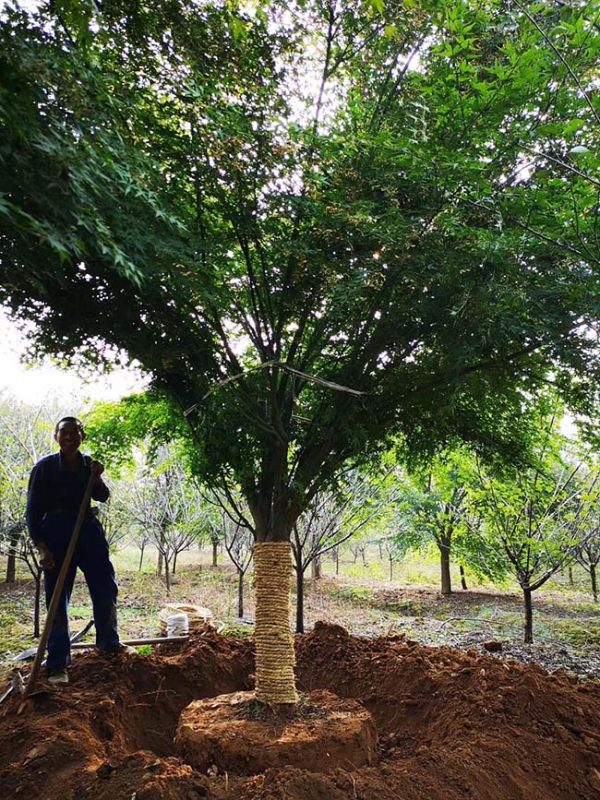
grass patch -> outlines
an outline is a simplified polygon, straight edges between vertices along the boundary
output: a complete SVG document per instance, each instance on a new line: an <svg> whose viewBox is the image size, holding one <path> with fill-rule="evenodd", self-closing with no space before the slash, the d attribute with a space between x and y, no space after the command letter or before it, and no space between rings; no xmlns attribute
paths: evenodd
<svg viewBox="0 0 600 800"><path fill-rule="evenodd" d="M254 631L254 626L232 621L232 622L225 624L220 633L225 636L234 636L240 638L249 637L253 635Z"/></svg>
<svg viewBox="0 0 600 800"><path fill-rule="evenodd" d="M578 621L573 619L562 619L555 620L552 626L552 638L559 638L569 643L574 647L582 649L596 649L600 648L600 619L586 619L584 623Z"/></svg>
<svg viewBox="0 0 600 800"><path fill-rule="evenodd" d="M362 586L344 586L332 586L329 593L333 599L343 602L347 602L357 606L373 606L375 601L373 590L368 587Z"/></svg>

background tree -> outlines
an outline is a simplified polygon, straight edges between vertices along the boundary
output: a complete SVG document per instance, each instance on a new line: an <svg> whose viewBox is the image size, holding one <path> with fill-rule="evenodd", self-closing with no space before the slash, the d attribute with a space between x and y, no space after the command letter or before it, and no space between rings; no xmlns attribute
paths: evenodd
<svg viewBox="0 0 600 800"><path fill-rule="evenodd" d="M597 568L600 561L600 524L598 518L598 510L595 508L591 515L592 519L590 520L591 528L583 542L576 551L575 556L577 561L590 576L592 594L595 602L598 602Z"/></svg>
<svg viewBox="0 0 600 800"><path fill-rule="evenodd" d="M478 505L486 520L488 533L497 540L523 593L525 615L524 640L527 644L533 642L533 617L532 594L567 564L575 559L577 553L593 535L589 523L595 505L600 500L599 472L597 468L590 472L586 471L582 462L570 461L561 450L565 442L555 429L553 418L547 425L538 453L537 463L526 470L505 470L503 476L489 476L479 471L480 489L478 496Z"/></svg>
<svg viewBox="0 0 600 800"><path fill-rule="evenodd" d="M40 631L40 609L42 572L35 549L28 535L25 519L28 480L32 468L39 459L51 451L54 424L60 416L52 404L43 404L37 407L31 407L6 394L0 401L0 554L7 556L6 582L14 582L16 578L16 566L18 562L24 564L33 579L35 587L34 594L33 635L38 638Z"/></svg>
<svg viewBox="0 0 600 800"><path fill-rule="evenodd" d="M250 565L252 558L253 541L251 532L240 522L236 522L223 511L221 520L223 535L223 542L230 559L236 568L238 580L238 618L244 618L244 577Z"/></svg>
<svg viewBox="0 0 600 800"><path fill-rule="evenodd" d="M529 9L495 0L475 5L438 0L428 6L311 0L296 5L273 0L267 13L248 14L235 4L175 2L141 7L116 0L88 11L87 26L49 5L34 14L7 11L0 35L3 129L0 140L0 297L18 317L33 322L36 347L63 356L68 363L109 361L123 351L143 365L155 382L187 415L195 436L195 468L211 486L239 485L252 516L257 594L257 697L271 703L295 701L292 638L288 628L289 538L296 520L348 460L363 462L379 450L392 432L403 434L409 451L433 451L455 436L513 456L520 449L519 422L545 381L552 381L575 408L592 413L597 386L598 353L589 331L598 320L597 167L598 114L592 100L599 48L593 24L579 7L549 3Z"/></svg>
<svg viewBox="0 0 600 800"><path fill-rule="evenodd" d="M476 486L478 478L473 453L460 446L452 450L441 453L425 465L421 464L412 474L410 484L406 482L399 506L400 524L406 528L407 524L412 528L412 537L420 540L421 546L432 540L438 549L440 558L441 593L448 596L452 592L451 569L451 559L459 560L462 586L466 588L464 566L468 565L480 576L501 579L503 572L499 567L498 559L492 556L477 532L483 520L472 502L472 489Z"/></svg>
<svg viewBox="0 0 600 800"><path fill-rule="evenodd" d="M394 576L394 564L402 561L408 549L403 547L403 542L406 540L396 535L389 535L378 540L378 544L380 544L384 559L387 561L389 572L389 580L392 581Z"/></svg>
<svg viewBox="0 0 600 800"><path fill-rule="evenodd" d="M162 448L153 462L142 465L132 488L129 513L136 526L147 532L149 538L157 548L160 562L164 571L167 593L170 592L172 575L175 575L177 556L198 540L205 523L205 512L198 494L188 476L173 454Z"/></svg>
<svg viewBox="0 0 600 800"><path fill-rule="evenodd" d="M15 581L15 561L23 551L23 539L27 537L25 514L28 481L31 470L37 460L50 452L54 422L51 409L44 405L37 407L28 406L6 394L0 401L0 546L7 557L6 582Z"/></svg>
<svg viewBox="0 0 600 800"><path fill-rule="evenodd" d="M385 506L390 503L384 479L357 473L353 473L334 491L320 493L311 502L310 506L298 519L294 525L291 541L294 568L296 575L296 633L304 633L304 576L309 565L326 553L339 547L382 516Z"/></svg>
<svg viewBox="0 0 600 800"><path fill-rule="evenodd" d="M131 490L131 485L125 478L117 481L108 479L111 496L107 503L97 506L97 512L105 533L108 544L111 551L117 550L129 536L132 529L131 510L131 500L127 501L127 495ZM132 480L136 479L132 475Z"/></svg>

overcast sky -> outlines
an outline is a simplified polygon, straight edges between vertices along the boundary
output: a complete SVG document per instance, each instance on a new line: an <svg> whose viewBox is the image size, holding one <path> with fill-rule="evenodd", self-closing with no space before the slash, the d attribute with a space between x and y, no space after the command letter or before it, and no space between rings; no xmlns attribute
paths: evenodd
<svg viewBox="0 0 600 800"><path fill-rule="evenodd" d="M31 366L23 363L22 358L26 348L25 339L4 311L0 308L0 392L10 394L27 403L37 405L44 401L54 400L65 405L65 414L71 409L80 409L94 401L103 400L115 400L142 388L144 384L141 374L133 370L116 370L110 375L97 377L92 381L85 381L72 371L61 370L47 358L42 365Z"/></svg>

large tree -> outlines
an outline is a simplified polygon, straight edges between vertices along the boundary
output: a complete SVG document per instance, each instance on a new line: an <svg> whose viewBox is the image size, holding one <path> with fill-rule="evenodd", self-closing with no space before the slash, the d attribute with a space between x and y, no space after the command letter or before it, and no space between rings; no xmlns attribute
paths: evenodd
<svg viewBox="0 0 600 800"><path fill-rule="evenodd" d="M505 0L341 3L336 0L286 0L241 7L235 2L105 0L98 11L90 3L62 0L34 15L6 12L0 33L0 296L18 318L34 323L34 344L73 363L103 363L121 351L142 364L158 387L186 411L196 438L196 468L214 484L240 486L250 510L255 538L257 697L272 703L295 702L292 641L288 625L289 537L296 518L348 459L365 460L393 433L402 435L410 451L434 450L456 436L489 450L518 451L518 421L543 383L550 380L580 409L592 413L599 356L590 332L598 322L597 165L598 111L592 96L600 44L592 12L549 0L531 6Z"/></svg>

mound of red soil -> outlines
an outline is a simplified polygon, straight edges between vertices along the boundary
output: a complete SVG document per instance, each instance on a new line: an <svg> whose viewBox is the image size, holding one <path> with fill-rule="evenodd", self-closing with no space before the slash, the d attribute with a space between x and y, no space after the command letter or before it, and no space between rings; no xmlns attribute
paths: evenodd
<svg viewBox="0 0 600 800"><path fill-rule="evenodd" d="M175 739L175 748L185 761L198 769L207 770L213 766L240 775L250 775L292 765L316 772L331 772L338 768L355 769L359 766L377 764L379 751L376 728L373 718L360 702L349 698L342 699L325 690L317 690L301 697L293 712L276 713L255 701L255 692L239 692L194 701L182 711Z"/></svg>
<svg viewBox="0 0 600 800"><path fill-rule="evenodd" d="M31 699L19 713L19 698L4 701L0 723L0 797L48 800L189 800L200 797L218 800L399 800L465 800L521 800L527 797L548 800L590 800L600 797L600 684L582 681L564 673L549 675L535 665L507 664L490 657L444 648L426 648L399 638L363 639L349 636L341 627L318 624L311 634L297 638L299 690L327 689L342 697L360 699L376 720L381 748L379 765L323 774L292 767L275 768L251 777L233 777L212 767L203 775L174 755L173 740L180 712L191 700L252 688L253 656L251 642L211 634L193 639L184 651L163 651L151 657L124 655L109 661L91 653L77 659L71 670L71 686Z"/></svg>

